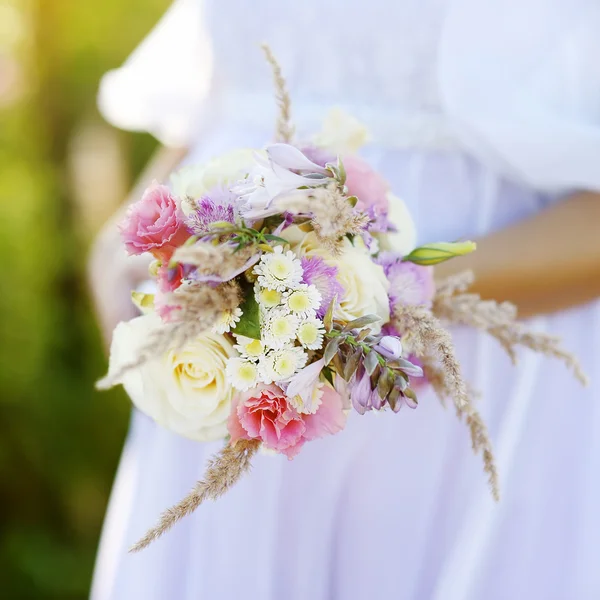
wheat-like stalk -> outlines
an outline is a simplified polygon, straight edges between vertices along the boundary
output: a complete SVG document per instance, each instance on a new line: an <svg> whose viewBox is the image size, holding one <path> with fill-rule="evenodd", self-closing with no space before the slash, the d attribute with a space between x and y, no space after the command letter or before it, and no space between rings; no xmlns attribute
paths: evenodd
<svg viewBox="0 0 600 600"><path fill-rule="evenodd" d="M282 70L271 48L267 43L263 43L261 47L265 55L267 61L272 69L275 86L276 96L279 113L276 126L277 141L286 143L290 143L293 138L295 129L291 121L291 100L285 79L282 73Z"/></svg>
<svg viewBox="0 0 600 600"><path fill-rule="evenodd" d="M156 540L175 525L180 520L194 512L205 500L215 500L227 492L251 467L251 460L261 444L255 440L240 440L233 446L228 444L216 455L210 460L203 479L197 483L188 495L175 505L164 512L161 516L156 526L151 529L135 544L130 548L130 552L139 552Z"/></svg>
<svg viewBox="0 0 600 600"><path fill-rule="evenodd" d="M492 300L484 300L476 293L465 293L472 281L472 274L468 272L450 278L439 286L432 310L436 317L451 324L469 326L488 333L497 340L507 353L513 362L517 363L517 348L521 346L558 360L567 366L582 385L587 385L588 380L577 358L563 348L559 338L543 332L530 331L524 324L517 321L517 308L509 302L498 303Z"/></svg>

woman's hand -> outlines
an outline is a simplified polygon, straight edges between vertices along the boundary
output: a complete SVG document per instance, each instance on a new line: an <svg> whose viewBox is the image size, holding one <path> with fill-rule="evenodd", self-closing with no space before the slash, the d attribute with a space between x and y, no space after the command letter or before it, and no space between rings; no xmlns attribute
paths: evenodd
<svg viewBox="0 0 600 600"><path fill-rule="evenodd" d="M121 240L117 225L124 216L129 204L138 200L147 186L155 179L164 180L186 155L187 149L160 148L156 153L140 177L134 189L125 203L101 230L92 247L88 263L89 283L97 314L106 346L110 345L113 330L118 323L136 316L137 312L131 301L131 292L141 283L149 278L148 268L152 259L151 255L128 256Z"/></svg>
<svg viewBox="0 0 600 600"><path fill-rule="evenodd" d="M489 235L478 241L477 251L467 256L443 263L436 268L436 277L442 278L470 268L475 273L475 284L473 290L485 298L511 302L517 305L520 316L526 317L563 310L592 300L600 296L600 193L584 192L574 195L531 218Z"/></svg>

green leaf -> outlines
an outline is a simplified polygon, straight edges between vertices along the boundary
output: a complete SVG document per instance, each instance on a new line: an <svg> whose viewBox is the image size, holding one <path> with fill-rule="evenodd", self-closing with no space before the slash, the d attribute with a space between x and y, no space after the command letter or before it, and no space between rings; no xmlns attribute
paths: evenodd
<svg viewBox="0 0 600 600"><path fill-rule="evenodd" d="M337 303L337 295L335 295L332 300L324 317L324 325L327 332L331 332L333 325L333 314L335 307Z"/></svg>
<svg viewBox="0 0 600 600"><path fill-rule="evenodd" d="M264 238L269 241L275 241L280 242L284 244L288 244L289 242L283 238L277 236L272 234L266 234L265 233Z"/></svg>
<svg viewBox="0 0 600 600"><path fill-rule="evenodd" d="M326 381L330 383L333 388L334 386L334 381L333 374L332 370L328 368L324 368L321 372L322 376L326 379Z"/></svg>
<svg viewBox="0 0 600 600"><path fill-rule="evenodd" d="M259 307L256 301L253 288L250 288L244 301L241 306L242 311L242 315L234 330L234 334L244 336L250 338L259 340L261 339L260 330Z"/></svg>
<svg viewBox="0 0 600 600"><path fill-rule="evenodd" d="M372 375L379 363L377 353L372 350L365 356L364 362L364 366L368 374Z"/></svg>
<svg viewBox="0 0 600 600"><path fill-rule="evenodd" d="M350 357L347 361L343 374L343 378L348 382L354 374L358 368L363 353L361 348L358 348Z"/></svg>
<svg viewBox="0 0 600 600"><path fill-rule="evenodd" d="M398 387L394 387L389 394L387 399L389 404L393 411L395 411L398 400L401 392L399 388Z"/></svg>
<svg viewBox="0 0 600 600"><path fill-rule="evenodd" d="M326 347L324 353L323 357L325 366L329 365L335 354L336 354L341 343L344 341L342 337L336 337L329 342Z"/></svg>
<svg viewBox="0 0 600 600"><path fill-rule="evenodd" d="M353 329L360 329L381 320L378 316L370 314L351 321L346 324L343 331L349 331Z"/></svg>

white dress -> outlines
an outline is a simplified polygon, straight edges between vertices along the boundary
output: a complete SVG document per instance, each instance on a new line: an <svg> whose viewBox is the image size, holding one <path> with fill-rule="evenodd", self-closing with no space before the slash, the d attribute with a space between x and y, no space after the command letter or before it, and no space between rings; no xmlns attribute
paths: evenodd
<svg viewBox="0 0 600 600"><path fill-rule="evenodd" d="M307 445L295 460L259 455L251 474L218 503L206 505L141 554L127 555L127 548L152 525L160 512L183 496L203 472L206 460L221 444L200 444L177 437L134 412L102 538L92 595L94 600L168 599L411 600L590 600L600 598L600 392L598 379L583 392L562 366L525 352L516 370L493 341L468 331L456 331L456 342L468 377L483 396L479 406L491 429L500 475L502 502L492 502L479 459L472 455L466 428L429 393L422 394L418 410L391 414L352 415L343 433ZM282 64L292 91L294 117L301 134L316 130L328 107L340 105L371 127L372 143L363 151L411 208L423 242L481 235L532 215L575 189L600 189L600 3L594 0L226 0L179 0L124 66L104 77L99 103L107 119L124 128L149 130L166 143L189 143L194 148L189 161L200 161L231 148L266 143L273 132L275 111L270 75L257 44L268 41ZM600 307L593 304L535 321L536 326L564 337L565 346L579 354L587 371L594 377L600 355Z"/></svg>

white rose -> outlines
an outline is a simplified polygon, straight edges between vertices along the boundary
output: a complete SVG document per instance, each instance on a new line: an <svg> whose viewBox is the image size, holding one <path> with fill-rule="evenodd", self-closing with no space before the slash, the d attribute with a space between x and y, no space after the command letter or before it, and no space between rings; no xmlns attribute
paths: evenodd
<svg viewBox="0 0 600 600"><path fill-rule="evenodd" d="M417 239L417 233L415 224L409 211L405 203L398 197L388 192L389 212L388 217L390 221L396 228L397 232L374 235L379 241L380 250L387 250L397 252L403 255L407 255L416 247Z"/></svg>
<svg viewBox="0 0 600 600"><path fill-rule="evenodd" d="M138 368L125 373L117 383L121 383L138 409L172 432L199 441L207 441L223 438L227 433L226 423L230 413L234 391L225 378L225 368L228 358L237 355L232 343L223 335L206 332L179 350L171 349L162 357L150 361ZM148 341L152 333L164 326L157 314L148 314L118 325L114 332L110 358L109 375L136 357L138 352Z"/></svg>
<svg viewBox="0 0 600 600"><path fill-rule="evenodd" d="M369 133L366 127L354 117L344 111L340 107L335 107L329 111L324 121L322 131L313 138L313 143L319 147L327 149L337 154L353 154L369 140Z"/></svg>
<svg viewBox="0 0 600 600"><path fill-rule="evenodd" d="M368 314L373 314L380 317L381 321L370 326L374 332L378 333L382 325L388 322L390 317L388 292L389 288L389 282L385 275L383 268L373 262L368 250L360 238L356 237L353 244L348 240L344 240L344 247L340 255L332 256L320 246L314 232L304 234L300 228L291 227L284 232L285 237L291 242L292 248L298 255L319 256L329 265L337 268L338 273L336 278L344 289L343 298L338 298L339 304L333 316L345 321L350 321Z"/></svg>
<svg viewBox="0 0 600 600"><path fill-rule="evenodd" d="M196 200L218 186L226 187L246 175L254 165L256 151L251 149L237 149L214 159L203 165L198 166L192 165L184 167L173 173L170 178L171 188L174 194L181 198L191 197ZM186 212L186 203L183 203L182 209Z"/></svg>

